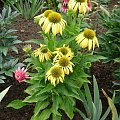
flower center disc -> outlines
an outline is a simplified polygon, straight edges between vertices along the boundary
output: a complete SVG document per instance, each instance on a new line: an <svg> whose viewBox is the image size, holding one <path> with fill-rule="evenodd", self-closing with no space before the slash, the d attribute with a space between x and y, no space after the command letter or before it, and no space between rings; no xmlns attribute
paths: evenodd
<svg viewBox="0 0 120 120"><path fill-rule="evenodd" d="M52 12L54 11L50 10L46 10L44 13L45 17L49 17L47 16Z"/></svg>
<svg viewBox="0 0 120 120"><path fill-rule="evenodd" d="M84 0L76 0L76 1L81 3L86 1Z"/></svg>
<svg viewBox="0 0 120 120"><path fill-rule="evenodd" d="M48 51L48 49L46 48L42 48L41 51L43 53L47 53Z"/></svg>
<svg viewBox="0 0 120 120"><path fill-rule="evenodd" d="M50 22L55 23L59 23L60 22L62 17L61 16L60 14L56 12L53 12L49 14L48 18Z"/></svg>
<svg viewBox="0 0 120 120"><path fill-rule="evenodd" d="M53 67L51 71L52 76L54 77L58 77L62 76L62 71L60 67Z"/></svg>
<svg viewBox="0 0 120 120"><path fill-rule="evenodd" d="M65 55L69 52L68 51L65 47L62 47L62 49L61 47L59 51L64 55Z"/></svg>
<svg viewBox="0 0 120 120"><path fill-rule="evenodd" d="M84 29L84 37L89 39L93 39L95 36L95 32L94 31L90 29L86 29L85 31Z"/></svg>
<svg viewBox="0 0 120 120"><path fill-rule="evenodd" d="M60 66L66 67L69 63L69 59L67 57L63 57L59 59L59 62Z"/></svg>

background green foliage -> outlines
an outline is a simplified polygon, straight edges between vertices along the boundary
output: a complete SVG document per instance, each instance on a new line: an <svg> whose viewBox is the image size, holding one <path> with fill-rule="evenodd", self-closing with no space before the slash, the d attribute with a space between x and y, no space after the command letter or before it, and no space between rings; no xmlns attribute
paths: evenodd
<svg viewBox="0 0 120 120"><path fill-rule="evenodd" d="M10 29L9 26L11 23L15 18L18 14L17 12L12 12L11 8L10 7L6 9L5 8L3 9L1 14L0 15L0 77L1 81L3 79L5 79L4 75L9 76L13 77L11 76L13 76L13 72L14 72L18 65L17 66L18 59L14 58L10 53L10 51L14 51L14 52L18 53L18 51L15 45L19 43L21 43L21 41L17 39L17 36L13 35L16 30Z"/></svg>
<svg viewBox="0 0 120 120"><path fill-rule="evenodd" d="M45 1L43 0L11 0L13 1L9 0L6 0L6 2L4 2L4 5L7 6L5 7L10 6L24 17L26 20L29 19L33 18L36 14L44 9Z"/></svg>
<svg viewBox="0 0 120 120"><path fill-rule="evenodd" d="M110 16L107 16L103 13L99 13L101 22L100 22L104 27L107 31L108 32L104 32L100 37L101 43L100 50L102 55L108 58L107 60L109 61L113 60L119 56L120 56L120 7L118 6L117 6L112 10L112 14L111 12Z"/></svg>
<svg viewBox="0 0 120 120"><path fill-rule="evenodd" d="M33 18L36 14L40 13L45 9L52 9L56 11L58 11L58 7L57 7L59 2L55 0L56 1L52 0L5 0L7 1L2 0L3 4L4 2L4 7L6 7L10 6L24 17L26 20L29 19Z"/></svg>
<svg viewBox="0 0 120 120"><path fill-rule="evenodd" d="M115 103L116 103L120 104L120 89L119 91L120 83L120 65L119 67L120 59L120 6L118 5L113 8L112 12L110 12L109 16L107 16L103 13L99 13L99 17L101 21L100 23L102 24L107 32L103 33L100 37L101 42L100 51L98 54L100 54L106 57L107 58L105 62L113 62L118 64L117 68L113 73L113 75L116 80L114 81L113 82L113 86L115 86L114 88L116 95L115 99Z"/></svg>

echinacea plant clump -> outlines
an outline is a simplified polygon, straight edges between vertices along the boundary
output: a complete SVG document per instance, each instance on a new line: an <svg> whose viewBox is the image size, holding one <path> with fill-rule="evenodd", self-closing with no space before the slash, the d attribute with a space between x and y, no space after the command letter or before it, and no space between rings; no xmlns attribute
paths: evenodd
<svg viewBox="0 0 120 120"><path fill-rule="evenodd" d="M48 120L51 116L53 120L60 120L62 117L62 111L64 111L69 118L73 120L74 114L76 111L76 101L81 100L81 92L82 92L81 88L84 84L88 84L90 75L86 72L91 66L91 62L96 61L104 58L93 54L96 46L99 47L99 43L95 31L89 28L82 28L78 25L77 16L75 21L73 17L70 18L72 19L68 25L66 21L61 14L52 10L46 10L41 14L33 18L35 21L42 29L43 40L39 41L41 47L34 49L29 45L23 49L28 56L29 57L24 60L27 64L27 68L31 69L30 78L26 72L28 70L23 68L18 68L15 73L15 78L20 82L24 81L30 84L30 85L25 91L29 96L25 98L22 102L23 103L28 104L35 103L34 115L32 116L31 120ZM89 8L87 0L70 0L69 2L65 0L64 3L65 5L68 2L68 9L73 9L74 14L81 14L84 16ZM8 106L14 107L14 102ZM74 21L77 24L72 24ZM85 53L83 49L86 49ZM20 102L18 107L20 108ZM21 107L25 106L22 104ZM71 25L71 28L68 26ZM30 80L24 80L29 79Z"/></svg>

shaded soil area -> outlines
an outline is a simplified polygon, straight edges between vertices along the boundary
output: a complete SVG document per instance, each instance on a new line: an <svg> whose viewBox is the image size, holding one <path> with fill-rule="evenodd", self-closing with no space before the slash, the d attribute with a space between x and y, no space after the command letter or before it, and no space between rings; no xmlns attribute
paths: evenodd
<svg viewBox="0 0 120 120"><path fill-rule="evenodd" d="M3 84L0 84L0 91L4 90L4 89L10 85L12 85L9 91L4 98L0 104L0 120L30 120L30 119L33 114L34 104L32 104L28 106L26 106L18 110L16 110L12 108L7 108L8 103L16 99L23 99L28 95L24 93L24 90L29 86L25 83L19 83L13 78L8 78L5 82L7 83ZM112 87L112 81L116 80L114 79L112 74L113 72L117 67L117 65L115 64L109 64L111 63L106 64L99 62L95 62L92 66L90 71L91 75L95 75L96 78L100 89L100 92L102 87L107 93L111 93L109 91ZM19 15L11 26L14 29L19 30L16 32L16 36L17 34L19 40L25 41L31 39L39 39L41 40L42 38L37 32L41 31L39 26L35 24L33 20L26 20L24 19L20 16ZM13 52L11 53L12 55L20 58L20 62L21 62L25 59L24 54L22 49L25 44L25 43L17 45L17 46L19 50L19 54L13 53ZM104 109L108 108L107 107L107 103L106 99L102 93L102 91L101 93L101 98L103 102ZM112 1L108 6L109 8L113 8L111 6L115 5L116 4L118 0L112 0ZM82 120L78 114L76 114L74 118L74 120ZM64 114L62 120L69 120ZM118 104L117 109L118 107L118 111L120 114L120 107ZM34 44L32 44L32 47L34 48L38 47ZM111 120L111 116L108 117L107 120ZM80 106L78 102L78 106L82 107ZM96 29L99 30L99 28ZM96 26L97 28L97 25Z"/></svg>

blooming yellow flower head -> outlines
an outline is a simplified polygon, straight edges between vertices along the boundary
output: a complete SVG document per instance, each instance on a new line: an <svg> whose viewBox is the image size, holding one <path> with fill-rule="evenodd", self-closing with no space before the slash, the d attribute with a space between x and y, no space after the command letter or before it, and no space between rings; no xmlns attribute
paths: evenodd
<svg viewBox="0 0 120 120"><path fill-rule="evenodd" d="M69 74L69 72L73 72L73 68L71 68L75 65L70 61L69 57L62 55L62 56L54 61L54 64L60 66L64 72L64 74L70 75Z"/></svg>
<svg viewBox="0 0 120 120"><path fill-rule="evenodd" d="M27 46L26 44L23 48L23 50L25 53L29 53L30 52L32 47L31 46L29 43Z"/></svg>
<svg viewBox="0 0 120 120"><path fill-rule="evenodd" d="M39 61L42 62L45 60L49 60L52 56L52 54L50 50L45 46L47 45L40 44L40 48L38 48L38 49L33 51L33 55L35 55L35 57L39 57Z"/></svg>
<svg viewBox="0 0 120 120"><path fill-rule="evenodd" d="M51 30L54 35L55 37L55 35L60 33L62 36L62 32L65 27L66 23L67 22L63 19L62 18L62 17L59 13L55 12L51 12L48 16L48 20L47 18L42 26L42 30L46 33L49 33Z"/></svg>
<svg viewBox="0 0 120 120"><path fill-rule="evenodd" d="M59 56L60 55L61 57L61 54L67 56L71 59L72 59L74 55L72 51L71 52L71 48L68 47L70 46L65 46L65 44L61 47L56 49L57 51L57 55Z"/></svg>
<svg viewBox="0 0 120 120"><path fill-rule="evenodd" d="M87 0L70 0L68 4L68 9L73 10L75 12L84 13L85 14L89 9L87 2Z"/></svg>
<svg viewBox="0 0 120 120"><path fill-rule="evenodd" d="M94 50L96 44L98 48L99 47L98 38L97 40L96 33L91 29L86 29L76 37L76 39L77 43L83 48L84 48L88 47L88 51L89 50L93 49Z"/></svg>
<svg viewBox="0 0 120 120"><path fill-rule="evenodd" d="M50 70L46 73L46 77L51 83L51 84L55 85L54 86L60 82L63 83L64 79L64 75L65 76L63 71L60 66L54 65L56 66L51 67Z"/></svg>
<svg viewBox="0 0 120 120"><path fill-rule="evenodd" d="M34 19L35 23L39 23L40 27L42 25L47 18L50 13L54 11L52 10L45 10L47 11L43 11L45 12L39 15L34 17Z"/></svg>

